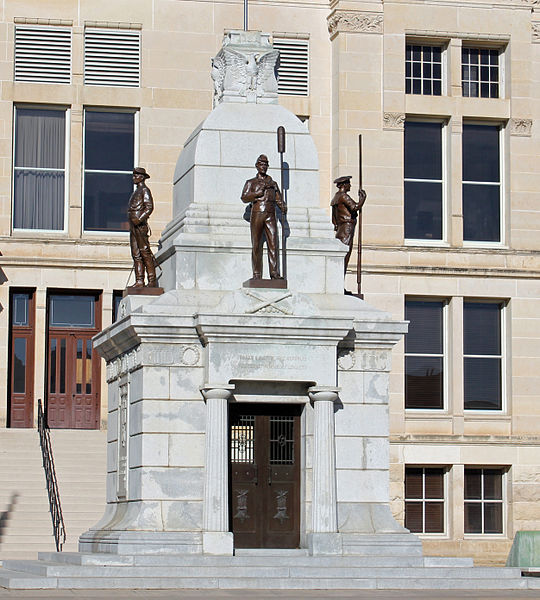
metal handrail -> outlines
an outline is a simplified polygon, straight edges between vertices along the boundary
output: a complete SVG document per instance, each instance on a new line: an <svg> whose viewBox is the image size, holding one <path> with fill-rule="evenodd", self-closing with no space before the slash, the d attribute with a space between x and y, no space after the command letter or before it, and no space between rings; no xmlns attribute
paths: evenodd
<svg viewBox="0 0 540 600"><path fill-rule="evenodd" d="M38 429L44 469L46 478L49 504L52 520L54 537L57 551L61 552L66 539L66 532L62 512L54 461L49 428L46 421L40 398L38 401Z"/></svg>

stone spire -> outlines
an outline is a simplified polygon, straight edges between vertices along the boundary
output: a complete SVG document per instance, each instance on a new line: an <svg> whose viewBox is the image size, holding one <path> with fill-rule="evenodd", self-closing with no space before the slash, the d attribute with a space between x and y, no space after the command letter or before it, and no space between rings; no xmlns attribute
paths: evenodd
<svg viewBox="0 0 540 600"><path fill-rule="evenodd" d="M270 34L252 31L233 30L225 34L222 48L212 61L212 69L211 74L214 84L214 107L223 102L277 104L278 101L276 71L280 51L273 49L270 39Z"/></svg>

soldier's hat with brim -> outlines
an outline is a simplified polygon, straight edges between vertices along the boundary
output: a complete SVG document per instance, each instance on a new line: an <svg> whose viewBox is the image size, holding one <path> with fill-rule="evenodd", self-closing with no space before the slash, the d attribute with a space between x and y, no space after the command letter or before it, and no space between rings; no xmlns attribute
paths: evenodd
<svg viewBox="0 0 540 600"><path fill-rule="evenodd" d="M334 181L335 184L339 186L343 184L350 183L350 181L352 178L352 176L343 176L336 178Z"/></svg>
<svg viewBox="0 0 540 600"><path fill-rule="evenodd" d="M150 175L146 172L145 168L139 167L135 167L133 170L133 174L142 175L146 179L150 178Z"/></svg>

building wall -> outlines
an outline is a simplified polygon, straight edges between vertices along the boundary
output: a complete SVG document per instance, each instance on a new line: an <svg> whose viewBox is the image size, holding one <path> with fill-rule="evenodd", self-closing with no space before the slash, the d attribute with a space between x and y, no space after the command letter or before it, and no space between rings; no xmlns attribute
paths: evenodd
<svg viewBox="0 0 540 600"><path fill-rule="evenodd" d="M250 4L250 29L309 35L309 96L280 96L280 103L298 115L309 117L309 128L319 151L321 206L327 206L333 193L332 178L350 173L358 185L358 133L362 134L363 184L369 196L363 212L363 291L368 302L402 320L405 297L448 299L449 343L445 358L449 383L444 411L412 411L404 409L404 342L395 349L390 384L392 506L397 519L404 519L404 473L407 465L446 467L445 533L423 535L427 552L472 554L485 563L504 560L515 530L537 528L540 521L536 499L540 491L538 456L540 412L536 398L540 385L537 363L540 353L540 247L538 201L540 134L537 125L540 91L538 17L533 3L510 1L496 4L463 1L452 3L398 1L381 3L375 2L292 3L284 0ZM224 30L242 25L242 3L163 0L128 2L6 0L0 10L0 164L0 279L0 426L6 426L8 369L9 287L36 287L35 399L44 396L46 291L54 288L102 290L104 327L112 321L113 290L124 289L132 268L127 233L103 234L82 231L83 119L85 107L120 107L138 111L138 163L148 170L156 206L151 222L154 244L171 217L173 169L185 139L212 108L210 61L220 47ZM70 109L68 233L15 232L11 227L12 194L13 106L25 104L61 105ZM441 242L412 243L404 235L404 119L435 118L445 122L445 239ZM501 125L504 175L503 241L495 244L470 244L463 242L462 154L463 122L471 119ZM504 301L506 342L504 360L507 381L504 410L475 413L463 409L463 297ZM138 88L91 86L83 84L83 39L85 26L119 26L142 30L142 85ZM15 22L69 27L73 33L72 85L13 82L14 32ZM502 535L465 535L463 500L464 470L468 466L505 468L504 531ZM503 47L504 91L501 98L463 98L461 90L461 51L463 44ZM446 93L440 96L405 94L405 40L446 46ZM355 259L353 255L346 287L355 288ZM102 384L102 428L105 424L106 392ZM238 219L244 212L239 199Z"/></svg>

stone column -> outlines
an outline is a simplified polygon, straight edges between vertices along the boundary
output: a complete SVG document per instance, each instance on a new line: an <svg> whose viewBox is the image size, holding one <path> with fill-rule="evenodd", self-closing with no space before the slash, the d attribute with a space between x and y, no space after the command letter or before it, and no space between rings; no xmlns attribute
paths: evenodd
<svg viewBox="0 0 540 600"><path fill-rule="evenodd" d="M228 428L228 401L235 386L229 385L208 385L200 390L206 402L205 462L206 467L205 474L203 537L203 553L225 555L233 555L233 535L229 530L228 497Z"/></svg>
<svg viewBox="0 0 540 600"><path fill-rule="evenodd" d="M336 481L335 448L334 403L338 399L337 388L321 387L309 388L309 394L314 406L314 433L313 468L312 525L312 532L309 537L309 549L312 554L340 554L342 550L341 537L337 530L337 504Z"/></svg>

